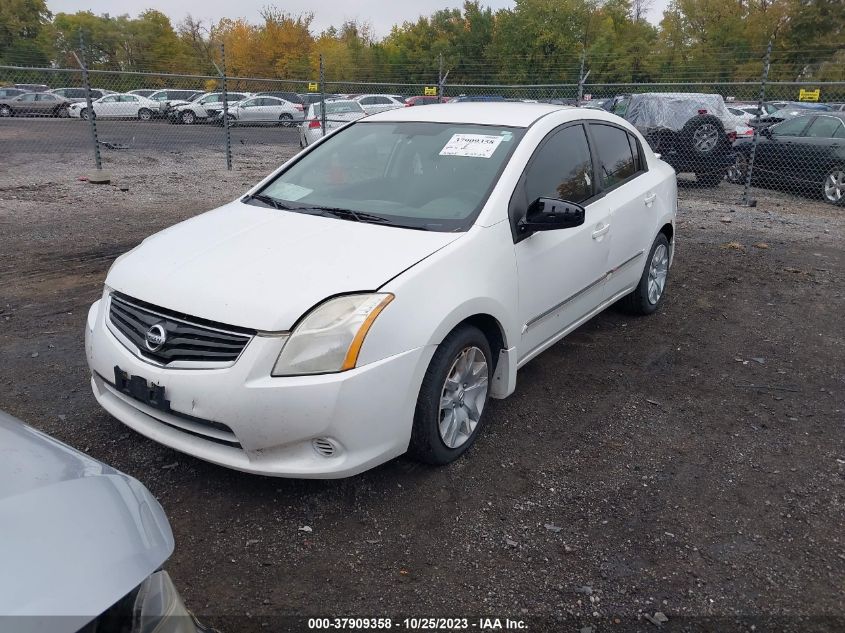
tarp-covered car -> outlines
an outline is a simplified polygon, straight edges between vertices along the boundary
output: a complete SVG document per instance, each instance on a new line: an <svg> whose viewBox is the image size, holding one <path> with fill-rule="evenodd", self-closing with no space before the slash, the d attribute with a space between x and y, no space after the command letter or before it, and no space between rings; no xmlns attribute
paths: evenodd
<svg viewBox="0 0 845 633"><path fill-rule="evenodd" d="M160 505L142 483L32 428L0 411L0 561L0 631L23 633L88 633L114 631L129 633L167 632L172 633L200 633L209 632L187 611L167 572L160 568L173 552L174 540L170 526Z"/></svg>
<svg viewBox="0 0 845 633"><path fill-rule="evenodd" d="M722 95L693 93L645 93L632 95L617 104L614 111L634 125L646 138L653 150L657 153L678 172L694 173L698 181L705 185L712 186L718 185L734 161L732 143L735 137L734 123L735 117L727 110Z"/></svg>

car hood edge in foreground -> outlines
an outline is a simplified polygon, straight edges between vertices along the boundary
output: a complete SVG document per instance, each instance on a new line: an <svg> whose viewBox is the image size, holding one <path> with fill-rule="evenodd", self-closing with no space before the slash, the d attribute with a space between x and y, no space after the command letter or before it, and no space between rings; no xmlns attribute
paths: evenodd
<svg viewBox="0 0 845 633"><path fill-rule="evenodd" d="M289 330L303 314L326 298L346 293L375 291L391 279L458 238L463 234L408 229L272 209L236 201L176 225L153 236L115 262L105 282L108 286L125 294L157 306L225 324L271 332Z"/></svg>
<svg viewBox="0 0 845 633"><path fill-rule="evenodd" d="M0 524L3 536L0 540L0 559L9 573L0 574L0 630L14 618L13 630L22 633L31 631L72 632L97 616L135 588L168 559L174 548L173 534L161 506L139 482L39 432L0 412Z"/></svg>

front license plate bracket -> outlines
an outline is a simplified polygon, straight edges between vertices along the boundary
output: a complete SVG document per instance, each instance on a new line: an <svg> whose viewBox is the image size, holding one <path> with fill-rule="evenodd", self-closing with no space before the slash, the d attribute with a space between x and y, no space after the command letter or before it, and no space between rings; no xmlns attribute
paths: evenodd
<svg viewBox="0 0 845 633"><path fill-rule="evenodd" d="M117 390L147 405L162 411L167 412L171 412L170 401L165 398L165 387L149 383L146 379L140 376L131 375L114 365L114 385Z"/></svg>

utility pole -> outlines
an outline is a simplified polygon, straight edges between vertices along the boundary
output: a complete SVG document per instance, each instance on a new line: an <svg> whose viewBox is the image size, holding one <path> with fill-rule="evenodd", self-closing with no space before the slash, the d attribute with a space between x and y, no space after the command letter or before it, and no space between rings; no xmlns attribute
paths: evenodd
<svg viewBox="0 0 845 633"><path fill-rule="evenodd" d="M753 168L759 139L759 125L753 127L753 137L751 149L746 171L742 205L748 207L756 207L756 200L750 199L750 192ZM760 85L760 91L757 104L757 113L758 118L762 116L763 109L763 103L765 99L766 84L769 73L773 40L770 38L767 48L764 61Z"/></svg>

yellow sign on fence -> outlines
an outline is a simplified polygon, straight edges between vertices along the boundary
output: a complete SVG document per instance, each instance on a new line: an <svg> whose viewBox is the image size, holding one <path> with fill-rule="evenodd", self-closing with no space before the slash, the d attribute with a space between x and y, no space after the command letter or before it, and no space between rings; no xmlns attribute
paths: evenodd
<svg viewBox="0 0 845 633"><path fill-rule="evenodd" d="M820 95L820 89L810 90L804 89L800 89L799 94L799 101L810 101L815 102L819 101Z"/></svg>
<svg viewBox="0 0 845 633"><path fill-rule="evenodd" d="M308 85L308 91L311 92L318 92L319 90L319 84L315 82L310 82Z"/></svg>
<svg viewBox="0 0 845 633"><path fill-rule="evenodd" d="M437 87L425 87L424 90L424 96L437 96Z"/></svg>

